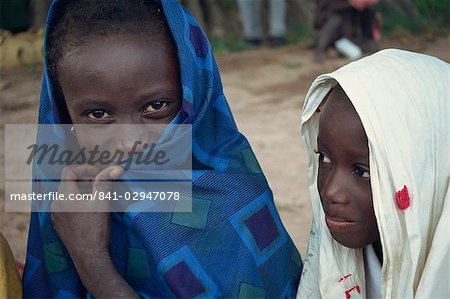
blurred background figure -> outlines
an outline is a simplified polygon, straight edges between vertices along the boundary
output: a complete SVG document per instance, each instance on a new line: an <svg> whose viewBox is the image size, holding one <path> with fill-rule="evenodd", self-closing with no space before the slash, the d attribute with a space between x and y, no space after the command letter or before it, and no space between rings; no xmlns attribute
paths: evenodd
<svg viewBox="0 0 450 299"><path fill-rule="evenodd" d="M224 5L224 1L210 0L183 0L182 3L188 10L196 19L205 32L207 36L211 39L222 38L224 37Z"/></svg>
<svg viewBox="0 0 450 299"><path fill-rule="evenodd" d="M0 70L5 70L23 66L32 66L43 62L43 44L42 42L43 32L42 28L45 23L50 0L0 0ZM9 83L0 77L0 91L7 87Z"/></svg>
<svg viewBox="0 0 450 299"><path fill-rule="evenodd" d="M261 9L262 0L238 0L239 11L241 17L241 21L243 25L244 37L245 40L255 46L261 45L263 39ZM285 44L286 26L286 0L268 0L269 4L269 42L270 46L275 47Z"/></svg>
<svg viewBox="0 0 450 299"><path fill-rule="evenodd" d="M48 8L51 0L2 0L0 3L0 10L1 14L0 19L0 29L7 30L12 33L16 33L25 31L29 29L37 30L45 24Z"/></svg>
<svg viewBox="0 0 450 299"><path fill-rule="evenodd" d="M323 62L325 57L325 52L327 48L334 47L334 43L341 38L346 38L356 44L364 52L373 52L378 49L377 42L381 38L380 23L380 14L376 12L375 5L379 0L317 0L317 12L314 27L318 32L315 42L315 54L314 58L316 62Z"/></svg>
<svg viewBox="0 0 450 299"><path fill-rule="evenodd" d="M26 0L14 1L0 1L0 27L5 30L9 30L9 31L14 33L24 31L28 29L30 25L30 21L28 15L28 4Z"/></svg>

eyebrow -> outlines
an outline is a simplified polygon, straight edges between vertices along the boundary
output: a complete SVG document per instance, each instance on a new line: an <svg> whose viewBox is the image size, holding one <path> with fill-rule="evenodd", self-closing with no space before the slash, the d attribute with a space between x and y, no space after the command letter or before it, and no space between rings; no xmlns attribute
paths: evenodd
<svg viewBox="0 0 450 299"><path fill-rule="evenodd" d="M89 107L94 108L107 108L111 109L112 107L111 102L107 100L101 100L89 98L86 98L82 99L78 99L74 101L74 108L78 110L85 109L89 109Z"/></svg>
<svg viewBox="0 0 450 299"><path fill-rule="evenodd" d="M177 97L177 90L170 88L160 88L156 90L148 92L136 97L134 100L130 100L130 104L140 104L147 100L151 100L164 99L176 101L177 99L182 100L182 97ZM75 108L79 109L87 107L98 108L99 106L108 108L112 108L114 106L107 98L106 100L89 98L84 98L80 99L75 99L74 104Z"/></svg>
<svg viewBox="0 0 450 299"><path fill-rule="evenodd" d="M358 150L354 151L350 151L349 154L356 160L362 160L366 158L366 152L362 150ZM370 161L369 160L369 155L367 155L367 162L365 161L358 162L357 164L365 165L369 166ZM323 143L322 145L318 136L316 140L317 142L317 151L320 145L320 147L324 147Z"/></svg>

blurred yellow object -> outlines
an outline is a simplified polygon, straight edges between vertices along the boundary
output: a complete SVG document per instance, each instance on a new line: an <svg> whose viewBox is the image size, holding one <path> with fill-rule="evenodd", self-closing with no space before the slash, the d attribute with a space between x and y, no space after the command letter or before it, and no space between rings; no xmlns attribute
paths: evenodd
<svg viewBox="0 0 450 299"><path fill-rule="evenodd" d="M22 290L18 272L17 271L13 255L7 242L3 235L0 232L0 298L22 298Z"/></svg>
<svg viewBox="0 0 450 299"><path fill-rule="evenodd" d="M7 31L0 31L0 69L4 70L29 65L41 64L43 61L43 34L44 30L42 29L35 32L30 31L13 35Z"/></svg>

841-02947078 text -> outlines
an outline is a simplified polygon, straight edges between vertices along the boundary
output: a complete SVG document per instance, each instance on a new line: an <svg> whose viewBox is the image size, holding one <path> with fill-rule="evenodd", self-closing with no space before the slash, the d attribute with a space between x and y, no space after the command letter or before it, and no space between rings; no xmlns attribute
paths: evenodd
<svg viewBox="0 0 450 299"><path fill-rule="evenodd" d="M97 200L104 201L115 201L119 200L136 201L142 201L146 200L155 201L169 201L173 200L178 201L180 198L180 192L163 191L159 192L154 191L150 192L135 192L137 191L129 192L100 192L96 191L91 194L64 194L59 192L37 193L33 192L28 194L24 193L14 193L10 194L10 200L14 201L83 201Z"/></svg>

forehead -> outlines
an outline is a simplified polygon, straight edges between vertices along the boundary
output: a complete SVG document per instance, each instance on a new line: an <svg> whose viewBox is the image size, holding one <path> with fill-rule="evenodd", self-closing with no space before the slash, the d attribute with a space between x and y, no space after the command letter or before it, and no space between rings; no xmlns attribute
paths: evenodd
<svg viewBox="0 0 450 299"><path fill-rule="evenodd" d="M143 55L152 58L151 60L159 60L161 55L168 56L177 61L176 51L176 47L171 41L169 37L166 39L162 37L162 34L149 37L141 34L133 34L117 33L115 34L109 34L105 36L98 36L73 46L66 45L60 64L72 63L71 67L75 67L81 64L95 65L104 63L103 59L111 59L110 54L116 55L115 60L131 60L139 58Z"/></svg>
<svg viewBox="0 0 450 299"><path fill-rule="evenodd" d="M110 85L113 87L127 86L132 87L139 83L146 84L156 81L156 82L168 80L178 75L178 59L175 50L166 43L160 43L159 41L141 40L134 36L113 36L94 40L82 46L67 53L63 59L60 66L60 77L62 85L66 83L83 86L95 84L98 88L104 85Z"/></svg>
<svg viewBox="0 0 450 299"><path fill-rule="evenodd" d="M320 113L319 130L318 140L320 145L326 146L329 151L346 151L355 155L368 155L368 141L361 121L357 112L349 99L341 88L335 88L330 94L323 107Z"/></svg>

